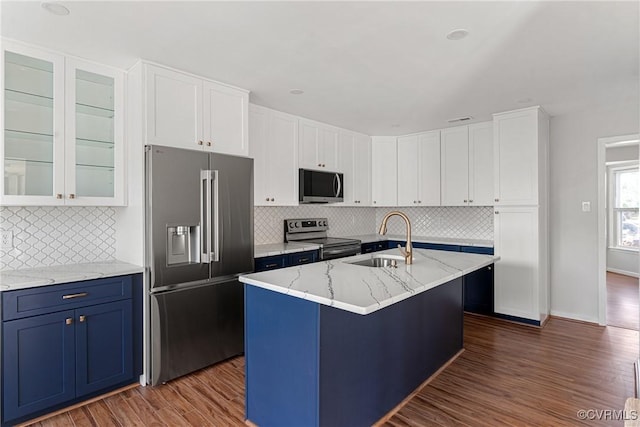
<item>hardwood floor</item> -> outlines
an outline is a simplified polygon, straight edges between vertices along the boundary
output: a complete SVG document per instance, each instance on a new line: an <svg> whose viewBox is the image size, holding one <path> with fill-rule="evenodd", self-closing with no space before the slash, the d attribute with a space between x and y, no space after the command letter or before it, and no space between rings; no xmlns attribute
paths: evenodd
<svg viewBox="0 0 640 427"><path fill-rule="evenodd" d="M461 426L534 425L538 426L603 425L622 424L611 420L579 421L576 414L579 409L614 410L624 408L625 399L634 393L633 363L638 355L638 331L613 327L606 327L552 318L542 330L485 317L465 315L465 352L424 388L387 422L385 426ZM240 357L157 387L138 387L33 424L39 426L188 426L244 426L244 359Z"/></svg>
<svg viewBox="0 0 640 427"><path fill-rule="evenodd" d="M640 317L638 278L623 275L615 273L607 272L607 325L630 329L638 330Z"/></svg>

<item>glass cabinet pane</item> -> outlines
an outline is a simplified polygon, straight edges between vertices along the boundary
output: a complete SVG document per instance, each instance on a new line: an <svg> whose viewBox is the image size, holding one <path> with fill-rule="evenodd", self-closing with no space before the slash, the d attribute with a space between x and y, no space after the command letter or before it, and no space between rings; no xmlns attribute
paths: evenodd
<svg viewBox="0 0 640 427"><path fill-rule="evenodd" d="M51 195L53 191L53 140L54 126L53 91L53 63L6 51L5 59L4 117L5 121L4 138L5 145L4 160L4 195Z"/></svg>
<svg viewBox="0 0 640 427"><path fill-rule="evenodd" d="M76 74L76 166L76 192L78 196L105 197L114 197L114 78L104 76L77 69Z"/></svg>

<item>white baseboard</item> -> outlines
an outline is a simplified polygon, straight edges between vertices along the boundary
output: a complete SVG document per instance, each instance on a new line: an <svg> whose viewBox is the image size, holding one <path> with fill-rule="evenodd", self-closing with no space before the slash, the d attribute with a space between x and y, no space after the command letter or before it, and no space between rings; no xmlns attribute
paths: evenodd
<svg viewBox="0 0 640 427"><path fill-rule="evenodd" d="M607 268L606 271L619 274L637 278L639 278L640 276L638 273L632 272L627 271L618 269L611 268Z"/></svg>
<svg viewBox="0 0 640 427"><path fill-rule="evenodd" d="M597 324L598 326L599 322L597 317L591 317L579 315L572 313L568 313L560 311L551 310L550 315L557 317L574 320L590 323Z"/></svg>

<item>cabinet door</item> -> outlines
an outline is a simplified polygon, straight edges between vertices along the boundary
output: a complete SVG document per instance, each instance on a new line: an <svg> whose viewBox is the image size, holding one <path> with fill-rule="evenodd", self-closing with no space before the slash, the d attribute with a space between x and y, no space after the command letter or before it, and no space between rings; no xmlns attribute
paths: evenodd
<svg viewBox="0 0 640 427"><path fill-rule="evenodd" d="M494 204L493 177L493 122L487 122L471 125L469 125L469 204L479 206L490 206Z"/></svg>
<svg viewBox="0 0 640 427"><path fill-rule="evenodd" d="M372 137L372 206L398 206L397 193L398 187L397 182L397 145L395 137Z"/></svg>
<svg viewBox="0 0 640 427"><path fill-rule="evenodd" d="M1 162L0 167L0 178L3 182L0 201L2 205L55 205L64 203L64 142L65 138L64 119L64 57L6 41L3 41L3 64L4 76L1 80L4 103L4 112L0 120L4 121L0 151Z"/></svg>
<svg viewBox="0 0 640 427"><path fill-rule="evenodd" d="M75 310L76 322L76 392L78 396L84 395L133 379L133 344L132 303L130 299L110 303L91 306Z"/></svg>
<svg viewBox="0 0 640 427"><path fill-rule="evenodd" d="M249 151L250 155L254 160L254 206L263 206L274 205L270 200L273 196L269 192L269 183L268 183L271 165L269 159L269 123L268 110L266 109L251 105L249 111Z"/></svg>
<svg viewBox="0 0 640 427"><path fill-rule="evenodd" d="M356 134L354 141L353 159L354 171L354 178L351 184L353 188L353 193L354 201L357 206L371 206L371 166L372 162L371 155L371 137L364 135Z"/></svg>
<svg viewBox="0 0 640 427"><path fill-rule="evenodd" d="M319 160L322 165L322 169L325 169L329 171L338 171L338 160L337 156L338 148L337 146L338 142L338 131L335 129L321 126L320 131L319 145L318 150Z"/></svg>
<svg viewBox="0 0 640 427"><path fill-rule="evenodd" d="M494 314L494 285L493 264L463 276L464 296L464 310L466 311L488 315Z"/></svg>
<svg viewBox="0 0 640 427"><path fill-rule="evenodd" d="M221 153L242 156L248 156L248 92L207 81L203 82L203 119L204 131L203 135L205 149Z"/></svg>
<svg viewBox="0 0 640 427"><path fill-rule="evenodd" d="M441 176L440 131L433 131L418 135L418 153L417 157L419 162L418 185L418 204L422 206L440 206L441 200Z"/></svg>
<svg viewBox="0 0 640 427"><path fill-rule="evenodd" d="M15 419L73 399L75 395L75 349L74 337L75 333L74 314L72 310L4 322L2 342L3 360L3 421Z"/></svg>
<svg viewBox="0 0 640 427"><path fill-rule="evenodd" d="M401 137L397 138L397 171L398 177L397 186L397 202L398 206L416 206L418 202L419 160L418 155L418 138L416 134L411 136Z"/></svg>
<svg viewBox="0 0 640 427"><path fill-rule="evenodd" d="M268 192L274 200L270 203L280 206L291 205L298 205L298 181L299 177L298 170L298 121L296 117L275 111L271 111L269 120L270 138L268 158L269 162L269 187Z"/></svg>
<svg viewBox="0 0 640 427"><path fill-rule="evenodd" d="M340 205L353 206L357 204L355 194L356 185L354 152L355 148L355 136L353 133L341 131L339 137L338 149L339 159L338 170L343 173L344 202Z"/></svg>
<svg viewBox="0 0 640 427"><path fill-rule="evenodd" d="M125 201L124 164L124 76L121 71L72 59L66 59L66 136L65 159L65 189L66 205L123 205Z"/></svg>
<svg viewBox="0 0 640 427"><path fill-rule="evenodd" d="M494 189L495 193L494 202L498 205L538 205L538 109L527 109L513 112L494 115Z"/></svg>
<svg viewBox="0 0 640 427"><path fill-rule="evenodd" d="M318 146L320 135L319 127L313 122L307 121L309 120L299 119L299 167L309 169L322 169L322 164L319 159Z"/></svg>
<svg viewBox="0 0 640 427"><path fill-rule="evenodd" d="M197 149L202 148L203 137L202 132L202 81L192 76L152 65L146 65L146 100L147 128L146 143L184 148Z"/></svg>
<svg viewBox="0 0 640 427"><path fill-rule="evenodd" d="M468 204L469 159L468 136L468 126L463 126L454 128L445 129L441 131L441 165L442 169L441 173L442 203L443 206L464 206Z"/></svg>
<svg viewBox="0 0 640 427"><path fill-rule="evenodd" d="M500 261L495 264L495 312L535 320L540 320L538 297L539 293L538 230L538 208L532 207L504 207L495 209L494 224L495 254L500 256Z"/></svg>

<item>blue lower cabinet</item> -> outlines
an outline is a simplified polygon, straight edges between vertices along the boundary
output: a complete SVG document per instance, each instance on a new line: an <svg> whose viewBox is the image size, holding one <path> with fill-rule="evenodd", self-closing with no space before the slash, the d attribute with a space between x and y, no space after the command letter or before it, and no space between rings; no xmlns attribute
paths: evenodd
<svg viewBox="0 0 640 427"><path fill-rule="evenodd" d="M2 425L11 425L45 414L128 384L136 382L141 369L141 353L134 337L141 338L141 298L136 297L142 292L141 274L108 279L116 294L120 288L134 286L135 290L123 294L120 300L98 304L92 296L93 285L102 292L106 279L67 284L5 292L1 294L4 306L11 305L16 301L37 301L33 306L33 312L39 312L48 306L51 313L11 318L20 315L17 311L3 311L2 338L3 401ZM57 288L65 290L66 298L39 298L38 293L45 295L56 295ZM75 291L75 285L82 285L84 292L66 293ZM73 310L60 302L73 300ZM86 301L86 306L82 306L82 301Z"/></svg>
<svg viewBox="0 0 640 427"><path fill-rule="evenodd" d="M387 241L375 241L377 242L373 242L365 243L361 244L361 253L365 254L368 253L380 251L385 250L389 248L389 242Z"/></svg>
<svg viewBox="0 0 640 427"><path fill-rule="evenodd" d="M76 392L80 395L88 394L131 379L133 375L132 305L130 299L76 310L78 322L76 328Z"/></svg>
<svg viewBox="0 0 640 427"><path fill-rule="evenodd" d="M494 264L475 271L464 276L464 310L470 312L488 315L494 314Z"/></svg>
<svg viewBox="0 0 640 427"><path fill-rule="evenodd" d="M287 259L286 255L278 255L276 256L272 256L257 258L255 260L255 271L258 272L271 270L281 268L287 267Z"/></svg>
<svg viewBox="0 0 640 427"><path fill-rule="evenodd" d="M17 419L75 398L75 338L74 311L65 311L56 313L31 317L3 323L3 421Z"/></svg>
<svg viewBox="0 0 640 427"><path fill-rule="evenodd" d="M288 266L300 265L305 264L316 262L318 258L318 251L304 251L306 252L295 253L288 255Z"/></svg>
<svg viewBox="0 0 640 427"><path fill-rule="evenodd" d="M317 262L319 257L317 249L312 251L296 252L297 253L255 258L254 262L255 268L255 272L265 271L310 263Z"/></svg>

